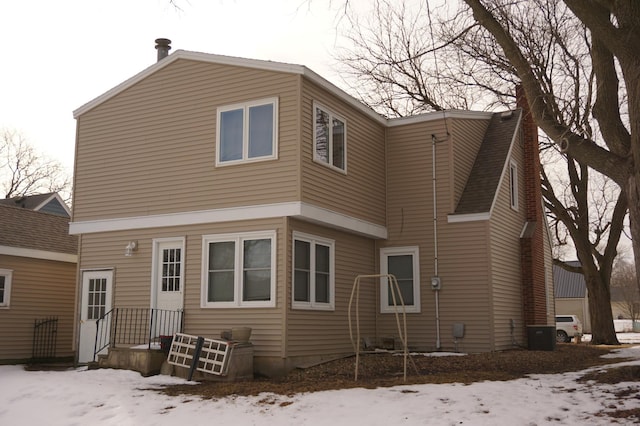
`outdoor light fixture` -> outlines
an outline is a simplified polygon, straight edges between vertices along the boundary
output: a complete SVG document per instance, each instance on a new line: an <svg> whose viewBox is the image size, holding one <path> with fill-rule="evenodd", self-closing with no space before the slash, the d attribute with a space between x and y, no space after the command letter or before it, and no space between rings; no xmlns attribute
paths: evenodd
<svg viewBox="0 0 640 426"><path fill-rule="evenodd" d="M136 241L131 241L126 245L125 250L125 256L130 257L133 255L133 252L137 251L138 247L138 242Z"/></svg>

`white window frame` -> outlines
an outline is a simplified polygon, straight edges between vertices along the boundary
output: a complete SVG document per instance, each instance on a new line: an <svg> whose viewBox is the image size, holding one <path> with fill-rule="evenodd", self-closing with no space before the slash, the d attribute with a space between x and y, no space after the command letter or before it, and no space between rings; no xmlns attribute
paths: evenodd
<svg viewBox="0 0 640 426"><path fill-rule="evenodd" d="M202 240L202 245L201 308L245 308L276 307L276 259L277 243L276 230L270 231L247 232L245 233L223 234L203 235ZM267 301L242 301L243 267L243 241L248 240L257 240L259 239L269 239L271 242L271 250L270 299ZM209 253L209 244L215 242L235 242L234 269L234 300L229 302L208 302Z"/></svg>
<svg viewBox="0 0 640 426"><path fill-rule="evenodd" d="M409 255L413 256L413 289L414 305L405 305L405 312L410 313L421 313L420 290L420 267L419 246L408 246L406 247L386 247L380 249L380 274L388 274L388 257L393 256ZM392 313L396 312L395 306L389 304L388 295L388 279L385 277L380 279L380 313Z"/></svg>
<svg viewBox="0 0 640 426"><path fill-rule="evenodd" d="M331 311L335 310L335 241L333 240L298 232L294 232L292 236L292 260L291 273L292 277L291 286L291 293L292 309L323 310ZM310 301L295 301L295 241L302 241L310 243ZM315 279L316 275L315 260L315 255L316 245L329 246L329 303L315 301Z"/></svg>
<svg viewBox="0 0 640 426"><path fill-rule="evenodd" d="M332 110L317 102L313 102L312 126L313 138L313 161L338 172L345 174L347 173L347 145L348 147L347 138L347 123L346 119L339 115L334 113ZM333 133L330 128L328 146L329 150L328 155L328 162L324 161L317 156L316 126L317 112L318 108L329 115L329 122L332 123L334 118L340 121L344 124L344 168L337 167L332 164L333 152Z"/></svg>
<svg viewBox="0 0 640 426"><path fill-rule="evenodd" d="M10 300L12 280L12 275L13 271L6 269L0 269L0 276L5 277L3 301L0 305L0 309L8 309L10 306Z"/></svg>
<svg viewBox="0 0 640 426"><path fill-rule="evenodd" d="M217 108L216 141L216 166L224 166L244 163L278 159L278 97L272 97L229 105L222 106ZM273 107L273 128L272 137L273 143L271 155L249 158L248 154L249 150L249 111L250 107L269 105L270 103ZM242 158L237 160L231 160L223 161L220 159L221 137L221 113L239 109L243 110L243 140Z"/></svg>
<svg viewBox="0 0 640 426"><path fill-rule="evenodd" d="M518 204L519 192L518 169L517 163L512 160L509 164L509 189L510 205L513 210L518 211L519 206Z"/></svg>

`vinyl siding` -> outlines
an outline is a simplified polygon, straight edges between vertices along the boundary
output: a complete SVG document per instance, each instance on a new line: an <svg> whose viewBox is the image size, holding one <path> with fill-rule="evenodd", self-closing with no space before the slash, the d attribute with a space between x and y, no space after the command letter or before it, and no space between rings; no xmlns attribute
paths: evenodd
<svg viewBox="0 0 640 426"><path fill-rule="evenodd" d="M374 240L295 220L290 220L291 231L288 237L287 270L292 271L292 233L296 231L334 240L335 244L335 311L327 311L296 309L291 309L292 277L291 271L286 278L287 298L287 356L298 357L320 356L353 352L350 339L348 319L348 307L355 278L359 275L375 273L375 257ZM377 281L363 279L361 283L359 306L361 336L374 337L375 333ZM355 320L355 300L352 309L353 335L356 335Z"/></svg>
<svg viewBox="0 0 640 426"><path fill-rule="evenodd" d="M34 321L52 316L58 316L56 344L56 357L73 357L74 304L76 275L76 264L14 256L0 255L0 269L13 270L9 308L0 308L0 360L14 360L32 358Z"/></svg>
<svg viewBox="0 0 640 426"><path fill-rule="evenodd" d="M254 345L256 356L282 356L284 352L282 337L284 330L282 311L285 305L286 290L285 285L286 277L284 258L286 239L284 234L285 224L284 219L274 219L191 226L183 226L168 228L88 234L82 236L82 246L81 269L114 268L114 307L149 307L151 303L151 288L152 240L156 238L185 238L186 253L184 259L185 276L184 297L185 321L185 333L215 338L220 336L221 331L235 327L249 326L253 329L251 340ZM251 232L276 230L277 257L276 264L276 308L201 308L202 256L202 235ZM124 257L124 248L129 240L137 240L139 248L132 257Z"/></svg>
<svg viewBox="0 0 640 426"><path fill-rule="evenodd" d="M518 194L518 211L514 211L511 207L509 170L507 169L499 185L498 196L491 218L491 255L492 309L494 328L495 350L501 350L513 347L513 339L522 344L523 317L522 312L523 306L522 295L523 297L520 251L520 235L525 222L525 201L523 155L523 150L521 141L516 141L512 148L511 159L517 164L519 189ZM515 320L514 334L511 336L510 319Z"/></svg>
<svg viewBox="0 0 640 426"><path fill-rule="evenodd" d="M388 219L389 239L378 243L377 248L387 247L419 246L420 253L421 313L407 314L408 346L431 351L436 348L437 332L435 309L435 295L430 285L430 279L435 273L435 256L433 226L432 166L432 147L430 135L435 134L441 142L436 145L436 173L438 248L438 273L442 281L442 289L439 294L441 349L454 349L451 327L455 323L465 323L466 334L463 340L464 350L471 351L490 350L487 343L490 331L488 286L489 274L487 254L488 250L488 230L486 222L475 222L451 224L447 223L447 214L452 212L452 200L451 139L446 139L446 129L442 120L388 128ZM379 314L381 336L397 336L394 314Z"/></svg>
<svg viewBox="0 0 640 426"><path fill-rule="evenodd" d="M378 224L385 224L385 161L384 157L385 131L383 126L307 80L303 80L301 113L302 133L301 161L302 167L302 201ZM318 102L346 120L347 135L346 174L313 161L313 102Z"/></svg>
<svg viewBox="0 0 640 426"><path fill-rule="evenodd" d="M297 199L297 174L300 77L292 74L264 71L186 60L177 60L79 117L77 121L77 145L75 175L74 221L148 215L290 201ZM279 101L278 142L278 159L215 167L216 113L218 107L276 96Z"/></svg>
<svg viewBox="0 0 640 426"><path fill-rule="evenodd" d="M455 208L464 190L470 173L472 169L489 123L489 120L480 120L458 119L456 120L450 120L451 126L451 133L453 141L451 145L453 152L453 208Z"/></svg>

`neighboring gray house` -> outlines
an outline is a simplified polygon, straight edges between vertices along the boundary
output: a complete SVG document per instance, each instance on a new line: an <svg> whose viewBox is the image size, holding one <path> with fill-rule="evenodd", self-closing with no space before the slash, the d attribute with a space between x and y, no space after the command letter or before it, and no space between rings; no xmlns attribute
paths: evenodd
<svg viewBox="0 0 640 426"><path fill-rule="evenodd" d="M50 193L40 194L25 196L21 196L3 199L0 199L0 205L5 205L14 207L25 208L31 210L58 215L60 216L71 217L71 211L64 201L57 192L52 192Z"/></svg>
<svg viewBox="0 0 640 426"><path fill-rule="evenodd" d="M583 329L584 333L591 333L590 318L588 303L588 293L585 280L583 274L568 271L554 264L553 269L555 288L555 308L557 315L570 314L577 315L583 324ZM580 265L579 261L569 261L568 265L579 267Z"/></svg>

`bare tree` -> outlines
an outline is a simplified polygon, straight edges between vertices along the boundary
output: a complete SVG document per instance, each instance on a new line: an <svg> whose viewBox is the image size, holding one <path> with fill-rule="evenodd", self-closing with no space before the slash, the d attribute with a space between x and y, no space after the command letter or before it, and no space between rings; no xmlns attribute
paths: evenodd
<svg viewBox="0 0 640 426"><path fill-rule="evenodd" d="M37 152L33 146L17 131L5 129L0 132L0 184L5 198L28 195L45 192L59 192L64 200L70 199L71 178L60 163Z"/></svg>
<svg viewBox="0 0 640 426"><path fill-rule="evenodd" d="M360 97L371 106L384 114L396 116L443 108L512 106L514 102L514 86L524 81L518 69L493 35L475 21L467 8L449 10L444 6L432 11L420 6L379 0L368 23L353 16L350 37L354 47L344 51L339 57ZM593 151L607 151L595 142L605 139L598 125L593 123L592 114L599 96L589 33L583 24L565 5L552 0L492 1L491 11L498 16L513 46L527 62L530 76L540 89L534 94L524 89L538 120L540 97L548 105L544 117L594 145ZM565 186L554 187L549 167L545 167L542 176L545 204L564 233L572 239L589 287L594 343L618 343L612 321L609 284L616 248L623 230L627 204L626 192L611 186L612 176L605 188L596 186L588 163L583 162L564 144L562 150L553 150L566 162ZM550 135L552 142L561 142L556 132Z"/></svg>
<svg viewBox="0 0 640 426"><path fill-rule="evenodd" d="M640 2L633 0L565 0L561 3L538 0L533 2L498 0L464 0L471 10L474 20L481 26L476 33L480 36L489 37L499 46L502 54L520 80L531 105L533 116L540 128L569 155L581 164L592 168L616 182L627 199L636 270L640 270ZM576 100L570 110L562 110L557 100L559 94L549 89L553 82L540 70L553 69L557 61L548 62L548 68L540 67L540 58L550 50L532 51L518 37L530 30L522 25L527 19L513 20L512 16L523 12L530 16L542 16L557 7L564 9L562 16L580 23L584 31L575 33L570 43L558 44L558 48L567 52L567 58L575 63L578 71L585 49L589 54L589 85L581 90L576 86ZM594 118L599 127L598 140L589 125L590 118ZM539 3L535 9L530 6L534 3Z"/></svg>
<svg viewBox="0 0 640 426"><path fill-rule="evenodd" d="M634 266L631 264L623 261L617 263L614 270L611 283L612 287L612 292L616 293L613 303L618 305L624 316L629 318L635 323L640 317L640 294Z"/></svg>

